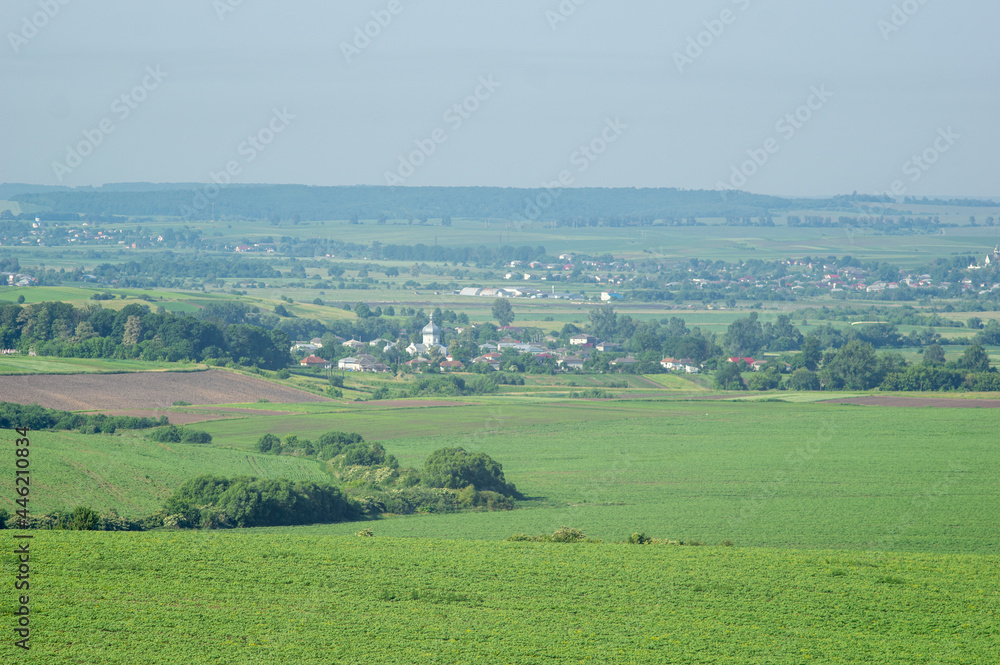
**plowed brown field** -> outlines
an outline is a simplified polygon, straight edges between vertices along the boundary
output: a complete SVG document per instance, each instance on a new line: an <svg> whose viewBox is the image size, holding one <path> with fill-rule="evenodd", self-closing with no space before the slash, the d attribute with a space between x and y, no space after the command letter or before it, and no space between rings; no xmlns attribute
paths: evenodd
<svg viewBox="0 0 1000 665"><path fill-rule="evenodd" d="M255 403L261 400L277 403L328 402L327 398L255 378L220 370L210 370L202 372L152 372L109 375L105 374L4 376L0 377L0 400L25 404L36 403L45 407L70 411L95 410L161 409L172 406L174 402L181 401L197 404Z"/></svg>

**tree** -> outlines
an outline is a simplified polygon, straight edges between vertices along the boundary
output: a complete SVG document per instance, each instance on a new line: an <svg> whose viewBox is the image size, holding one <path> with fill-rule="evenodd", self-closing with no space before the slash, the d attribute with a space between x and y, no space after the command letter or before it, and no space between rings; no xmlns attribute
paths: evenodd
<svg viewBox="0 0 1000 665"><path fill-rule="evenodd" d="M281 439L272 434L265 434L257 440L257 450L263 453L280 452L281 450Z"/></svg>
<svg viewBox="0 0 1000 665"><path fill-rule="evenodd" d="M923 364L928 365L941 365L945 363L945 353L941 346L937 344L932 344L926 348L923 357Z"/></svg>
<svg viewBox="0 0 1000 665"><path fill-rule="evenodd" d="M989 356L983 347L977 342L966 348L965 352L959 362L959 364L962 368L972 372L980 373L989 371L990 367Z"/></svg>
<svg viewBox="0 0 1000 665"><path fill-rule="evenodd" d="M837 351L823 369L823 375L828 386L833 389L868 390L877 386L881 383L883 376L880 376L878 359L872 345L858 340L851 340Z"/></svg>
<svg viewBox="0 0 1000 665"><path fill-rule="evenodd" d="M819 364L822 357L821 342L818 336L814 335L810 335L805 338L802 346L802 350L798 357L801 359L801 366L811 371L817 371Z"/></svg>
<svg viewBox="0 0 1000 665"><path fill-rule="evenodd" d="M821 389L821 383L817 374L803 367L795 371L789 379L789 389L798 391L817 391Z"/></svg>
<svg viewBox="0 0 1000 665"><path fill-rule="evenodd" d="M493 302L492 312L493 318L497 320L500 326L508 326L514 321L515 317L512 306L508 300L504 298L498 298Z"/></svg>
<svg viewBox="0 0 1000 665"><path fill-rule="evenodd" d="M138 343L142 332L142 323L140 317L135 315L130 315L127 319L122 340L122 344L127 347L133 347Z"/></svg>
<svg viewBox="0 0 1000 665"><path fill-rule="evenodd" d="M746 390L746 385L743 380L738 363L723 361L716 373L715 380L716 387L725 390Z"/></svg>
<svg viewBox="0 0 1000 665"><path fill-rule="evenodd" d="M757 312L752 312L751 316L734 321L728 328L725 338L726 346L732 354L740 357L757 355L764 347L766 343L766 338L762 327L759 321Z"/></svg>
<svg viewBox="0 0 1000 665"><path fill-rule="evenodd" d="M591 334L596 337L606 340L615 337L618 327L617 315L614 310L609 304L598 308L592 309L589 314Z"/></svg>

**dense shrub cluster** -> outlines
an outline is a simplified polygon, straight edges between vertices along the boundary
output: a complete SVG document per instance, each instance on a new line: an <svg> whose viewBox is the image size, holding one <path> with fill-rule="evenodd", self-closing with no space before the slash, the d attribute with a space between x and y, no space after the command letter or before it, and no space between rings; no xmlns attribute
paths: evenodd
<svg viewBox="0 0 1000 665"><path fill-rule="evenodd" d="M256 449L260 452L268 454L287 454L314 458L320 461L329 460L342 456L340 460L342 466L373 466L386 465L392 468L398 467L398 463L392 455L387 455L383 447L377 443L367 443L359 434L333 431L323 434L316 442L306 439L299 439L297 435L289 435L283 441L273 434L269 433L262 435L256 443Z"/></svg>
<svg viewBox="0 0 1000 665"><path fill-rule="evenodd" d="M11 429L25 427L34 430L56 429L61 430L77 429L83 433L113 433L118 429L145 429L169 424L165 415L157 419L131 416L108 416L104 414L75 414L70 412L46 408L38 405L25 405L7 402L0 402L0 429Z"/></svg>
<svg viewBox="0 0 1000 665"><path fill-rule="evenodd" d="M508 497L522 498L514 485L506 482L501 465L485 453L471 454L462 447L440 449L431 454L425 462L422 480L424 486L453 489L464 489L470 486L479 491L493 492Z"/></svg>
<svg viewBox="0 0 1000 665"><path fill-rule="evenodd" d="M208 475L204 475L185 482L167 501L165 507L168 514L163 523L168 526L218 528L268 526L283 526L346 521L361 518L361 512L356 503L347 497L337 487L302 481L296 482L288 480L263 480L251 477L226 478Z"/></svg>
<svg viewBox="0 0 1000 665"><path fill-rule="evenodd" d="M19 520L0 508L0 528L14 528L60 530L130 531L141 531L158 524L156 519L145 518L138 521L119 515L114 509L102 514L89 507L79 506L71 510L59 510L37 515L31 515L25 520Z"/></svg>
<svg viewBox="0 0 1000 665"><path fill-rule="evenodd" d="M212 438L209 432L170 425L164 428L155 430L147 436L154 441L165 443L191 443L204 444L211 443Z"/></svg>
<svg viewBox="0 0 1000 665"><path fill-rule="evenodd" d="M562 526L550 535L529 536L525 534L515 534L505 539L511 542L547 542L570 543L599 543L604 542L599 539L589 538L579 529Z"/></svg>

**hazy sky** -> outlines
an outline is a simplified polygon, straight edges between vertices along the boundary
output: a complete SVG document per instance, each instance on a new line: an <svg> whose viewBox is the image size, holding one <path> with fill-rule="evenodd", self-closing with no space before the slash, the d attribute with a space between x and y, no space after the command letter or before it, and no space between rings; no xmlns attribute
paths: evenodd
<svg viewBox="0 0 1000 665"><path fill-rule="evenodd" d="M116 182L206 182L212 177L246 183L465 185L536 187L562 177L567 186L716 188L722 184L762 193L789 195L885 192L895 181L910 195L999 196L1000 40L996 35L1000 6L995 0L715 0L708 2L601 0L366 0L353 2L234 0L4 0L0 12L3 94L0 181L76 185Z"/></svg>

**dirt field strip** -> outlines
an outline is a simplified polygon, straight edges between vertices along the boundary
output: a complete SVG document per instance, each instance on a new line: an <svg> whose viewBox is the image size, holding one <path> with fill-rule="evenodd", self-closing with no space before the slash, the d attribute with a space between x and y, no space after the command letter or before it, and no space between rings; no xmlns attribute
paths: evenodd
<svg viewBox="0 0 1000 665"><path fill-rule="evenodd" d="M870 397L861 397L837 399L819 402L823 404L851 404L865 406L908 407L963 408L1000 408L1000 400L976 399L929 398L921 397L904 397L872 396Z"/></svg>
<svg viewBox="0 0 1000 665"><path fill-rule="evenodd" d="M0 400L28 404L36 403L45 407L70 411L91 411L149 409L165 409L180 401L198 404L225 404L256 403L262 400L279 403L328 402L328 398L255 378L215 369L210 371L177 373L165 372L106 375L90 374L49 376L45 375L0 376Z"/></svg>

